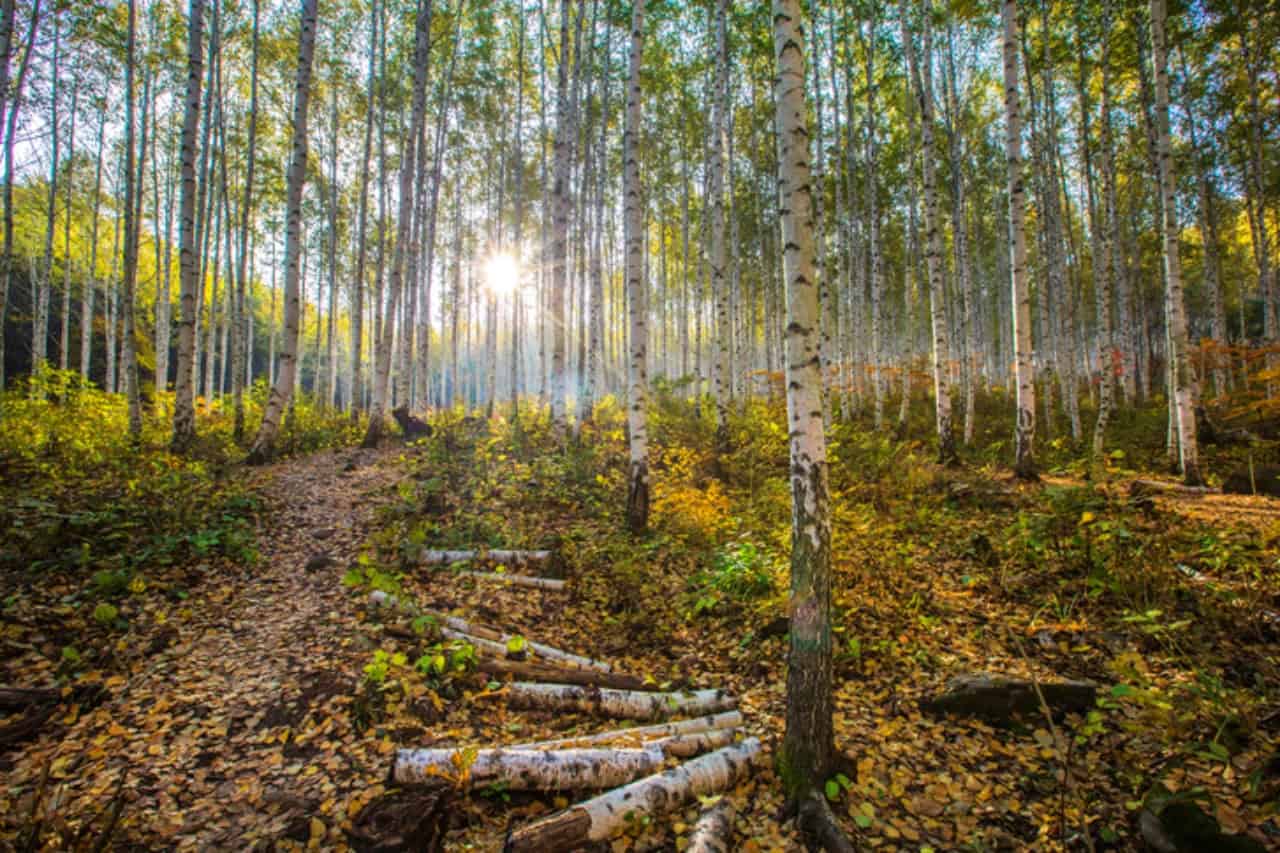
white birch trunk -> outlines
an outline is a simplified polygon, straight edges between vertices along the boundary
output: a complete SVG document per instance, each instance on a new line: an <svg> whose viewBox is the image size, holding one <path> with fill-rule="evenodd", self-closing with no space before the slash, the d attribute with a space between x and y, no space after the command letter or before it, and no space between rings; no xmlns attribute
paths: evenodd
<svg viewBox="0 0 1280 853"><path fill-rule="evenodd" d="M515 682L504 688L509 704L516 708L584 713L622 719L662 719L677 715L701 715L731 710L736 706L736 700L721 689L708 689L676 693L600 689L571 685L542 684L525 682Z"/></svg>
<svg viewBox="0 0 1280 853"><path fill-rule="evenodd" d="M695 824L686 847L686 853L729 853L732 848L735 808L730 800L722 796L718 801L703 810Z"/></svg>
<svg viewBox="0 0 1280 853"><path fill-rule="evenodd" d="M945 284L943 279L942 238L939 216L934 138L935 120L932 87L932 49L930 16L932 12L931 6L923 14L923 67L917 64L913 42L909 32L904 45L921 113L921 133L925 211L925 253L932 334L933 372L935 395L935 420L939 446L939 461L945 465L958 462L952 419L951 393L950 350Z"/></svg>
<svg viewBox="0 0 1280 853"><path fill-rule="evenodd" d="M493 549L485 551L469 550L428 550L420 552L418 562L424 565L444 565L461 562L476 561L522 567L545 563L551 560L553 552L549 550L523 550Z"/></svg>
<svg viewBox="0 0 1280 853"><path fill-rule="evenodd" d="M642 817L671 811L696 798L724 790L746 775L760 761L761 747L759 740L753 738L692 760L661 774L647 777L517 829L508 836L504 849L509 853L551 853L576 849L589 842L605 840Z"/></svg>
<svg viewBox="0 0 1280 853"><path fill-rule="evenodd" d="M551 276L549 297L551 416L553 427L561 436L567 431L567 427L566 292L568 281L568 233L571 208L570 183L571 160L570 153L571 140L575 131L569 95L570 0L560 0L560 46L558 57L556 99L556 125L553 146L553 182L551 192L551 239L549 264Z"/></svg>
<svg viewBox="0 0 1280 853"><path fill-rule="evenodd" d="M1155 126L1160 188L1162 199L1162 228L1164 264L1166 276L1166 305L1170 350L1169 357L1173 383L1172 392L1176 410L1176 427L1183 477L1187 485L1197 486L1203 483L1199 465L1194 408L1194 378L1188 352L1187 324L1184 304L1179 246L1179 231L1174 191L1175 178L1169 140L1169 90L1165 25L1166 13L1164 0L1151 0L1153 59L1155 74Z"/></svg>
<svg viewBox="0 0 1280 853"><path fill-rule="evenodd" d="M716 318L713 367L713 382L716 412L716 450L721 456L729 451L729 432L728 422L730 389L729 364L729 300L727 269L724 147L729 122L728 109L727 0L717 0L715 24L716 30L716 68L708 171L708 186L710 213L710 258L711 293L715 306Z"/></svg>
<svg viewBox="0 0 1280 853"><path fill-rule="evenodd" d="M612 788L656 771L666 759L661 749L619 749L597 748L554 750L479 749L470 763L463 749L433 749L399 750L391 777L399 784L423 783L432 779L465 780L472 788L501 783L507 790L566 790Z"/></svg>
<svg viewBox="0 0 1280 853"><path fill-rule="evenodd" d="M805 59L805 33L799 0L773 0L774 93L778 154L778 196L781 213L781 241L788 311L785 354L792 513L792 546L790 591L791 641L788 660L786 730L782 759L788 768L789 797L820 786L830 767L833 746L830 610L830 531L828 470L822 414L823 384L819 346L821 320L813 238L813 201L809 175Z"/></svg>
<svg viewBox="0 0 1280 853"><path fill-rule="evenodd" d="M740 711L729 711L699 717L692 719L639 727L634 727L580 736L570 736L558 739L518 745L520 749L545 749L577 747L605 744L639 747L654 739L668 739L720 731L728 732L743 725L744 718Z"/></svg>
<svg viewBox="0 0 1280 853"><path fill-rule="evenodd" d="M646 530L649 510L649 479L647 423L648 381L647 366L648 329L647 283L644 266L644 214L639 162L639 138L641 127L641 101L640 80L644 38L644 0L633 0L633 10L623 151L624 169L624 238L626 249L625 269L630 325L630 339L628 415L629 457L627 510L628 525L633 532L640 533Z"/></svg>
<svg viewBox="0 0 1280 853"><path fill-rule="evenodd" d="M272 457L282 415L293 393L297 367L298 334L300 317L299 257L301 245L302 196L305 182L308 145L307 134L307 117L317 21L317 0L303 0L294 109L292 154L288 175L286 209L285 280L284 307L284 339L281 346L278 376L264 409L263 420L249 455L250 462L263 463Z"/></svg>
<svg viewBox="0 0 1280 853"><path fill-rule="evenodd" d="M1005 0L1002 6L1005 119L1005 138L1010 238L1010 270L1012 295L1017 417L1015 431L1015 471L1020 478L1031 479L1037 477L1034 456L1035 421L1036 417L1034 375L1032 359L1030 291L1027 280L1027 261L1025 227L1025 196L1023 168L1018 73L1019 42L1016 0Z"/></svg>

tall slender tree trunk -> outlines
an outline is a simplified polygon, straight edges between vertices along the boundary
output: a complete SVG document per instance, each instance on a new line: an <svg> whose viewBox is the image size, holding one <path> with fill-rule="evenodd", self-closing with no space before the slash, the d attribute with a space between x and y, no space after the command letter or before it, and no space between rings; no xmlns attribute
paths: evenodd
<svg viewBox="0 0 1280 853"><path fill-rule="evenodd" d="M710 256L711 294L715 303L716 317L713 370L713 378L716 414L716 452L721 458L730 451L728 416L731 392L729 370L729 285L727 267L724 145L730 122L728 111L728 85L729 65L727 47L727 24L728 0L717 0L715 21L716 45L716 69L709 158L709 201L711 217L711 249Z"/></svg>
<svg viewBox="0 0 1280 853"><path fill-rule="evenodd" d="M140 439L142 426L138 367L135 343L135 312L139 221L137 204L140 188L135 164L134 115L134 96L136 27L136 0L129 0L126 45L125 111L124 242L122 297L122 367L128 404L129 435L136 441ZM145 151L145 110L144 106L144 141L142 147Z"/></svg>
<svg viewBox="0 0 1280 853"><path fill-rule="evenodd" d="M61 113L59 105L61 45L61 16L55 11L52 49L49 123L51 136L50 160L43 259L34 283L32 342L32 371L34 375L47 362L48 330L51 295L51 284L60 158L60 127Z"/></svg>
<svg viewBox="0 0 1280 853"><path fill-rule="evenodd" d="M1095 195L1092 140L1091 135L1090 71L1087 60L1088 38L1084 29L1083 15L1077 14L1077 24L1081 65L1078 89L1081 117L1080 142L1088 208L1097 327L1098 377L1099 400L1097 417L1092 438L1092 452L1096 460L1100 458L1105 448L1106 432L1114 405L1115 380L1113 359L1114 345L1114 325L1112 317L1113 286L1110 229L1106 218L1111 208L1104 198L1104 211L1100 212ZM1103 37L1101 61L1105 67L1110 63L1110 40ZM1104 67L1103 74L1104 87L1109 83L1109 73ZM1104 94L1104 104L1108 104L1110 97Z"/></svg>
<svg viewBox="0 0 1280 853"><path fill-rule="evenodd" d="M233 334L234 357L233 362L233 436L238 444L244 439L244 390L248 379L245 366L252 353L246 347L248 332L244 318L250 314L245 310L249 284L246 267L249 253L249 238L253 220L258 102L258 72L260 9L258 0L252 0L252 36L250 82L250 104L248 120L245 185L240 214L239 254L236 273L236 321Z"/></svg>
<svg viewBox="0 0 1280 853"><path fill-rule="evenodd" d="M293 393L295 376L300 308L300 294L298 265L301 239L302 198L305 181L308 145L307 132L307 117L311 85L312 65L317 25L317 0L302 0L300 34L292 129L292 154L287 175L284 318L284 336L280 356L280 371L264 409L263 420L248 456L249 463L260 464L272 458L282 414Z"/></svg>
<svg viewBox="0 0 1280 853"><path fill-rule="evenodd" d="M952 420L949 331L947 321L945 282L943 278L942 239L939 217L934 140L935 121L932 88L932 9L929 3L923 16L923 68L917 63L910 33L906 37L905 48L912 74L915 92L920 105L924 195L925 199L925 255L928 279L933 347L933 367L935 394L935 419L939 445L939 461L946 465L958 463Z"/></svg>
<svg viewBox="0 0 1280 853"><path fill-rule="evenodd" d="M1034 451L1036 416L1034 375L1031 333L1031 304L1027 273L1027 258L1025 228L1025 198L1019 84L1019 31L1016 0L1004 0L1002 7L1005 122L1005 140L1009 213L1010 274L1013 309L1013 330L1017 411L1015 433L1015 472L1021 479L1035 479L1037 475Z"/></svg>
<svg viewBox="0 0 1280 853"><path fill-rule="evenodd" d="M73 218L74 175L75 155L75 132L78 109L79 83L73 70L72 100L68 136L68 152L65 178L66 188L65 213L63 228L63 279L61 291L62 300L60 318L59 341L59 369L65 371L69 368L70 348L71 277L73 264L71 246L71 225Z"/></svg>
<svg viewBox="0 0 1280 853"><path fill-rule="evenodd" d="M98 139L96 147L95 180L92 207L90 233L90 261L82 288L80 360L80 371L82 379L86 382L90 381L92 359L93 322L98 281L97 268L101 195L106 118L105 113L99 122Z"/></svg>
<svg viewBox="0 0 1280 853"><path fill-rule="evenodd" d="M787 679L786 731L779 762L788 796L798 804L817 796L830 772L834 753L830 608L831 592L829 494L825 436L822 421L822 383L819 297L813 238L813 203L808 164L809 152L804 61L804 30L799 0L774 0L775 105L778 148L778 195L781 208L781 240L787 297L786 376L792 507L792 548L789 605L791 624Z"/></svg>
<svg viewBox="0 0 1280 853"><path fill-rule="evenodd" d="M960 365L965 401L963 439L966 444L972 444L975 428L977 376L977 337L974 315L975 292L969 253L969 237L967 221L966 160L962 135L960 101L958 89L954 42L954 24L948 24L947 47L946 93L948 108L948 137L951 165L953 252L956 273L959 279L958 291L961 299L960 340L958 346L962 353Z"/></svg>
<svg viewBox="0 0 1280 853"><path fill-rule="evenodd" d="M865 51L866 61L865 67L867 119L865 203L868 229L867 246L869 255L871 331L870 366L873 389L873 416L876 429L881 430L884 424L885 384L881 361L883 346L883 319L882 296L884 289L884 277L881 253L880 220L878 201L878 166L877 87L875 75L875 63L877 40L877 16L873 7L867 22L868 32Z"/></svg>
<svg viewBox="0 0 1280 853"><path fill-rule="evenodd" d="M375 107L380 11L378 0L373 0L370 15L370 41L365 108L366 112L358 195L356 262L351 288L350 342L351 356L351 412L354 420L364 407L364 324L368 223L368 194Z"/></svg>
<svg viewBox="0 0 1280 853"><path fill-rule="evenodd" d="M369 423L363 443L367 448L376 446L385 428L385 410L389 393L395 308L401 304L406 256L410 243L416 147L424 123L432 9L432 0L418 0L415 31L413 95L410 131L405 138L399 183L399 214L397 224L397 237L390 275L387 314L377 346L379 351L373 403Z"/></svg>
<svg viewBox="0 0 1280 853"><path fill-rule="evenodd" d="M1188 351L1188 336L1183 296L1178 227L1174 194L1175 181L1169 135L1169 88L1167 64L1166 13L1164 0L1150 0L1155 92L1155 125L1160 189L1162 200L1162 229L1166 290L1165 298L1173 385L1171 389L1175 403L1177 436L1183 477L1187 485L1199 485L1203 482L1199 465L1194 406L1194 379Z"/></svg>
<svg viewBox="0 0 1280 853"><path fill-rule="evenodd" d="M569 94L570 16L571 0L560 0L560 44L557 63L556 124L553 146L554 173L551 194L551 222L549 314L551 339L550 354L551 415L554 430L562 434L567 430L566 291L568 280L568 233L571 202L569 181L571 162L570 146L574 129Z"/></svg>
<svg viewBox="0 0 1280 853"><path fill-rule="evenodd" d="M644 266L644 198L639 165L639 140L642 116L641 103L641 69L644 39L644 0L633 0L633 8L623 150L625 271L630 325L628 424L630 459L628 482L627 517L631 531L638 533L646 530L649 510L649 482L647 416L646 411L648 392L647 359L648 331L647 283Z"/></svg>

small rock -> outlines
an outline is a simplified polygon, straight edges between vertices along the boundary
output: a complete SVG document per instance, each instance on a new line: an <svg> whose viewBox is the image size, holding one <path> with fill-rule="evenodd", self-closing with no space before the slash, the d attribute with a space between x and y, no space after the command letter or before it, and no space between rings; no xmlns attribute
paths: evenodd
<svg viewBox="0 0 1280 853"><path fill-rule="evenodd" d="M790 625L789 618L782 616L774 619L761 628L758 634L759 639L767 639L773 637L785 636L790 631Z"/></svg>
<svg viewBox="0 0 1280 853"><path fill-rule="evenodd" d="M326 553L319 553L310 557L304 567L305 571L310 574L326 569L336 564L336 562L333 557Z"/></svg>

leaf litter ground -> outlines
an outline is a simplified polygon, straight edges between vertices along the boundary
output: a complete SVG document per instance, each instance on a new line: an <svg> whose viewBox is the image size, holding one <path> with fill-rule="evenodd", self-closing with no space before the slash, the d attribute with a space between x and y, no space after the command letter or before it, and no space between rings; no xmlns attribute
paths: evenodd
<svg viewBox="0 0 1280 853"><path fill-rule="evenodd" d="M383 565L403 597L573 652L598 656L666 688L723 686L738 695L749 733L774 743L783 729L786 639L781 594L699 608L696 579L723 530L712 520L697 528L703 504L681 505L674 491L655 501L657 535L636 543L620 533L616 512L601 499L615 493L622 462L616 437L603 435L595 454L557 462L487 439L404 451L322 453L269 468L258 484L273 508L261 518L257 566L212 565L182 607L164 599L145 607L104 667L76 675L75 683L101 684L110 697L93 707L65 706L44 736L10 752L1 818L10 844L38 818L49 847L63 846L118 798L123 803L112 846L157 849L340 849L363 808L384 796L397 746L493 746L616 727L583 715L509 710L487 676L468 675L432 689L406 665L371 692L365 670L378 650L413 661L425 643L405 636L402 621L340 582L352 565ZM1166 496L1134 510L1118 482L1100 490L1065 481L1047 485L1087 505L1047 506L1040 488L940 473L907 502L869 486L836 484L837 743L845 762L834 792L847 831L874 850L1085 849L1084 831L1098 849L1141 849L1134 815L1153 778L1176 790L1204 789L1223 828L1277 846L1276 636L1257 614L1276 605L1274 506L1263 499ZM923 715L917 705L957 674L977 670L1041 679L1092 678L1117 697L1094 720L1033 718L1012 726ZM543 592L412 566L405 545L554 547L563 555L570 593ZM458 799L447 818L447 849L497 850L507 827L571 803L577 796L536 796L491 789ZM736 850L801 850L791 826L779 824L780 784L767 770L729 794L739 808ZM723 499L737 519L729 535L750 535L767 550L785 540L785 491L755 480ZM60 665L33 628L9 625L8 683L49 684ZM1108 608L1087 583L1101 553L1134 558L1137 588L1154 607ZM678 849L697 813L696 805L613 843L616 849ZM1186 530L1219 531L1212 549Z"/></svg>

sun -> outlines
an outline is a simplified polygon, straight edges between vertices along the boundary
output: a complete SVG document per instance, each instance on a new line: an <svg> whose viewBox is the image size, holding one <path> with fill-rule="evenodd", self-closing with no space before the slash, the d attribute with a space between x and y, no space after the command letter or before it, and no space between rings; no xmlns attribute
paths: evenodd
<svg viewBox="0 0 1280 853"><path fill-rule="evenodd" d="M520 272L518 263L513 255L505 252L500 252L491 256L485 263L485 274L487 285L491 292L496 295L506 295L515 291L519 284Z"/></svg>

